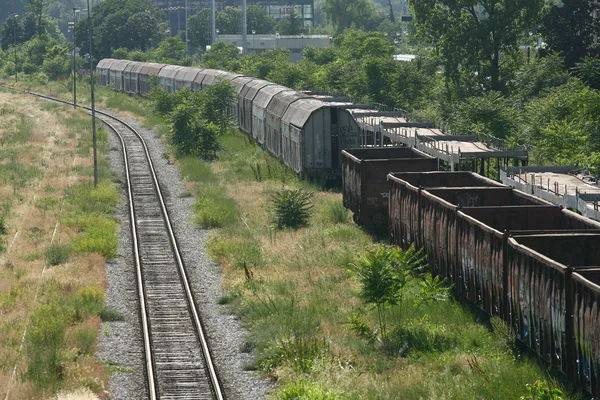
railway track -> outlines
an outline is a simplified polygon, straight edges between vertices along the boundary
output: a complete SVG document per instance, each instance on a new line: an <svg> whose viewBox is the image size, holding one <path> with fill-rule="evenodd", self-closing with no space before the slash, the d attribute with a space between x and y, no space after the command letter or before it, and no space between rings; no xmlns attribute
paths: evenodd
<svg viewBox="0 0 600 400"><path fill-rule="evenodd" d="M148 387L148 396L153 399L224 399L216 369L213 364L199 313L196 306L187 273L181 256L154 168L145 143L141 135L127 123L105 112L96 110L97 117L119 136L122 145L127 185L127 190L140 309ZM73 104L52 97L34 93L29 93L35 96L69 105Z"/></svg>

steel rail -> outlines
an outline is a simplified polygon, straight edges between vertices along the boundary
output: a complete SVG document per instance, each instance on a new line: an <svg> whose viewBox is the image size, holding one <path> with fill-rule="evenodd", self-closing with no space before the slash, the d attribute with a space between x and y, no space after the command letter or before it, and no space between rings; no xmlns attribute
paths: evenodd
<svg viewBox="0 0 600 400"><path fill-rule="evenodd" d="M96 110L98 114L116 121L136 135L143 147L144 154L149 166L155 191L160 203L160 207L173 251L176 260L181 282L185 292L189 311L191 312L197 336L201 346L214 397L219 400L225 399L221 387L213 361L197 307L195 303L188 276L185 268L160 187L154 166L144 139L131 125L104 111ZM146 300L146 292L143 284L141 260L140 254L132 189L129 162L127 155L127 148L124 138L115 126L103 119L101 120L118 135L123 149L123 157L127 181L127 188L129 203L130 222L132 233L134 253L136 268L137 288L140 299L141 316L142 320L147 374L150 398L154 400L158 398L156 386L151 341ZM72 105L72 103L50 96L29 91L24 92L28 94L67 105ZM79 105L76 106L91 112L91 107ZM18 91L22 90L8 86L0 85Z"/></svg>

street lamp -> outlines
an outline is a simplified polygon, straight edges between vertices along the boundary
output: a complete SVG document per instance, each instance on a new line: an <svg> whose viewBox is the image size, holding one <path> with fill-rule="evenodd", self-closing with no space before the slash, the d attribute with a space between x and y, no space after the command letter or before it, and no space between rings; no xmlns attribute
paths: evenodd
<svg viewBox="0 0 600 400"><path fill-rule="evenodd" d="M14 30L13 34L14 44L14 49L15 69L15 82L18 83L18 73L17 54L17 46L16 48L17 40L17 28L16 30L17 24L18 14L14 14Z"/></svg>
<svg viewBox="0 0 600 400"><path fill-rule="evenodd" d="M92 121L93 147L94 180L94 187L97 187L98 181L97 153L97 140L96 136L95 113L95 103L94 90L93 67L93 53L92 34L92 30L93 22L91 19L91 15L90 0L87 0L87 9L89 28L89 41L90 71L91 97Z"/></svg>
<svg viewBox="0 0 600 400"><path fill-rule="evenodd" d="M77 74L76 61L76 53L77 53L75 33L75 27L77 20L77 15L81 10L77 8L73 8L73 21L72 25L73 41L73 50L72 48L73 54L73 108L76 109L76 78ZM71 23L68 24L71 25Z"/></svg>
<svg viewBox="0 0 600 400"><path fill-rule="evenodd" d="M254 51L256 52L255 43L255 36L256 30L252 30L252 46Z"/></svg>

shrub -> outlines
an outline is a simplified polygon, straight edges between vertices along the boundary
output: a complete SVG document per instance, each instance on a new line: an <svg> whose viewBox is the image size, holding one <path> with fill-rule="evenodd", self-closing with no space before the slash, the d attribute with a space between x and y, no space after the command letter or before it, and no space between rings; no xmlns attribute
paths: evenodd
<svg viewBox="0 0 600 400"><path fill-rule="evenodd" d="M76 345L78 349L78 354L85 355L91 355L94 346L96 342L96 331L86 326L84 326L77 329L73 332L73 338Z"/></svg>
<svg viewBox="0 0 600 400"><path fill-rule="evenodd" d="M288 227L293 229L297 229L308 225L309 220L313 206L310 201L312 194L301 189L291 190L293 189L284 189L272 195L271 200L272 207L271 212L271 223L280 229Z"/></svg>
<svg viewBox="0 0 600 400"><path fill-rule="evenodd" d="M74 318L79 321L90 315L100 316L106 308L104 307L105 297L101 287L86 286L78 290L77 295L73 298L71 303L74 314Z"/></svg>
<svg viewBox="0 0 600 400"><path fill-rule="evenodd" d="M54 266L65 263L68 259L70 254L70 250L68 246L57 244L51 244L46 250L46 261L49 266Z"/></svg>
<svg viewBox="0 0 600 400"><path fill-rule="evenodd" d="M65 340L65 333L69 323L69 316L67 310L57 302L37 306L31 318L31 322L27 332L25 344L25 349L28 360L28 368L26 374L33 382L36 387L41 388L57 388L62 378L62 362Z"/></svg>
<svg viewBox="0 0 600 400"><path fill-rule="evenodd" d="M560 389L554 388L550 388L547 382L538 380L533 384L526 384L527 391L527 395L520 397L520 400L558 400L562 399L562 393Z"/></svg>

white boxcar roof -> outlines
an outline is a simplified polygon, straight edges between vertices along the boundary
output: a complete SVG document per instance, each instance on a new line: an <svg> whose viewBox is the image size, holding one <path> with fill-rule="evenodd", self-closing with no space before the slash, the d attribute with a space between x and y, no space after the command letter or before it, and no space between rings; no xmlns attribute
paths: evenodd
<svg viewBox="0 0 600 400"><path fill-rule="evenodd" d="M246 84L253 81L253 78L248 77L244 76L239 76L231 80L231 85L232 84L234 88L236 93L239 94L242 90Z"/></svg>
<svg viewBox="0 0 600 400"><path fill-rule="evenodd" d="M139 73L145 65L145 63L141 62L137 62L132 66L131 71L131 73Z"/></svg>
<svg viewBox="0 0 600 400"><path fill-rule="evenodd" d="M133 72L135 67L140 65L142 63L138 62L132 61L125 67L124 72Z"/></svg>
<svg viewBox="0 0 600 400"><path fill-rule="evenodd" d="M173 65L167 65L161 69L158 75L161 78L175 78L176 74L185 67Z"/></svg>
<svg viewBox="0 0 600 400"><path fill-rule="evenodd" d="M125 60L117 60L110 65L110 70L112 71L119 72L123 72L127 66L127 65L131 63L133 61Z"/></svg>
<svg viewBox="0 0 600 400"><path fill-rule="evenodd" d="M97 69L102 68L109 68L112 63L117 60L110 58L106 58L101 60L100 61L96 67Z"/></svg>
<svg viewBox="0 0 600 400"><path fill-rule="evenodd" d="M199 74L197 79L196 82L202 81L201 82L202 86L206 85L210 85L213 84L218 77L222 77L227 74L226 72L217 70L209 69L205 69ZM199 80L202 75L203 79Z"/></svg>
<svg viewBox="0 0 600 400"><path fill-rule="evenodd" d="M282 118L283 122L293 125L299 128L303 128L312 113L329 105L317 99L309 98L303 98L296 101L289 106Z"/></svg>
<svg viewBox="0 0 600 400"><path fill-rule="evenodd" d="M176 78L177 80L190 83L194 81L199 72L203 71L204 70L199 68L193 67L187 67L182 69L177 73Z"/></svg>
<svg viewBox="0 0 600 400"><path fill-rule="evenodd" d="M158 75L158 74L162 68L166 66L166 64L150 63L144 63L140 71L140 74L145 75Z"/></svg>
<svg viewBox="0 0 600 400"><path fill-rule="evenodd" d="M273 97L267 108L269 113L278 117L282 117L290 105L299 99L304 98L309 98L306 94L301 93L294 90L288 90L279 93Z"/></svg>
<svg viewBox="0 0 600 400"><path fill-rule="evenodd" d="M259 107L265 109L266 109L272 98L277 94L283 91L290 90L289 88L283 86L277 85L267 86L262 88L257 94L253 101L253 106Z"/></svg>
<svg viewBox="0 0 600 400"><path fill-rule="evenodd" d="M269 85L276 85L272 83L261 79L254 79L253 81L248 83L241 91L241 97L250 101L254 99L259 90Z"/></svg>

